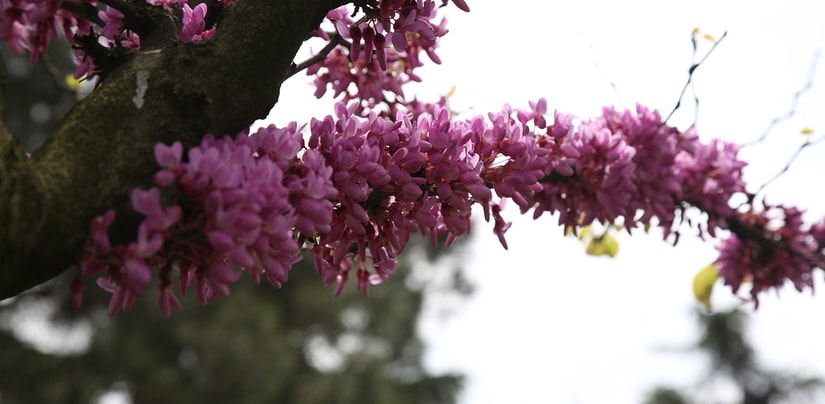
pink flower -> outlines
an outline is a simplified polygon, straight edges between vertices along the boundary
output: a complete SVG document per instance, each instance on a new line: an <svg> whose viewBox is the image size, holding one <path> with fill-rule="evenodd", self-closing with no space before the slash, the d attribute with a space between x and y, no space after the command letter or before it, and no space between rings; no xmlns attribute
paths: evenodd
<svg viewBox="0 0 825 404"><path fill-rule="evenodd" d="M738 214L727 221L733 234L728 237L719 248L720 255L716 262L719 269L719 274L735 294L744 282L751 282L750 297L758 307L758 295L767 289L777 289L784 285L786 281L790 281L798 291L813 287L813 269L822 265L822 256L816 254L821 251L821 246L816 239L810 236L818 230L807 229L802 218L803 212L795 208L788 208L781 206L770 206L764 203L762 211L753 210Z"/></svg>
<svg viewBox="0 0 825 404"><path fill-rule="evenodd" d="M187 4L187 0L147 0L150 4L157 5L161 5L169 7L174 5L178 5L182 6L186 4Z"/></svg>
<svg viewBox="0 0 825 404"><path fill-rule="evenodd" d="M707 145L696 143L691 146L692 151L685 150L679 153L676 158L677 169L680 174L679 181L682 185L682 199L709 214L706 230L711 236L715 236L715 230L725 218L733 214L733 210L727 203L734 194L746 192L742 171L746 163L738 159L737 155L738 149L736 145L714 139Z"/></svg>
<svg viewBox="0 0 825 404"><path fill-rule="evenodd" d="M207 301L218 295L227 296L230 294L229 286L239 279L239 274L230 267L227 263L219 261L213 261L212 263L205 265L197 270L196 275L197 289L198 299L202 305L206 305Z"/></svg>
<svg viewBox="0 0 825 404"><path fill-rule="evenodd" d="M306 74L315 76L316 96L321 97L329 86L333 88L336 97L343 94L341 101L347 103L352 100L366 100L366 105L359 107L359 115L366 116L380 104L385 103L389 108L389 117L399 110L412 110L418 103L413 100L404 98L402 86L411 81L421 81L415 70L423 65L419 57L420 53L425 52L433 62L441 63L435 52L438 39L447 33L446 20L442 19L437 25L433 21L436 16L435 3L431 0L417 2L399 1L383 1L379 3L377 13L367 13L366 20L354 23L344 9L339 8L328 13L327 17L334 25L338 35L350 42L348 51L341 47L334 49L325 59L309 68Z"/></svg>
<svg viewBox="0 0 825 404"><path fill-rule="evenodd" d="M199 41L209 39L214 36L215 30L214 28L206 30L205 23L205 19L207 12L207 7L206 3L199 3L194 9L190 7L188 3L182 2L183 18L183 27L180 36L181 41L186 42Z"/></svg>
<svg viewBox="0 0 825 404"><path fill-rule="evenodd" d="M452 1L457 7L466 12L470 12L469 6L468 6L464 0L452 0ZM447 0L442 0L443 4L447 4Z"/></svg>
<svg viewBox="0 0 825 404"><path fill-rule="evenodd" d="M159 305L161 312L166 318L170 318L172 310L179 311L182 307L179 301L172 291L171 284L160 284L159 287Z"/></svg>
<svg viewBox="0 0 825 404"><path fill-rule="evenodd" d="M110 279L99 278L97 282L98 286L112 294L108 308L107 313L109 316L113 316L122 310L126 311L132 306L137 297L138 296L120 286L120 284Z"/></svg>
<svg viewBox="0 0 825 404"><path fill-rule="evenodd" d="M105 23L100 33L103 36L112 40L120 35L120 32L123 25L122 21L125 16L121 11L109 6L105 6L104 10L100 10L98 13L98 17Z"/></svg>

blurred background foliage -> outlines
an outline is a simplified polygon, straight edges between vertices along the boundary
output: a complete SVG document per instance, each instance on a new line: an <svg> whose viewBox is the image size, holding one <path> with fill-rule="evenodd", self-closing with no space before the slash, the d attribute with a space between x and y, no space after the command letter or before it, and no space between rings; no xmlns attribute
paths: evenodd
<svg viewBox="0 0 825 404"><path fill-rule="evenodd" d="M737 308L732 310L713 312L697 312L696 317L701 334L694 346L686 351L691 354L698 353L707 357L709 366L705 377L694 386L682 388L670 386L659 386L648 392L645 404L702 404L706 403L781 404L821 403L823 398L822 394L825 383L822 379L793 371L767 369L760 363L747 335L747 314ZM724 390L732 392L739 398L735 401L727 400L721 397Z"/></svg>
<svg viewBox="0 0 825 404"><path fill-rule="evenodd" d="M231 297L215 299L203 308L191 292L182 301L184 308L165 320L158 311L156 290L148 290L131 310L111 318L106 315L109 295L87 281L83 308L77 311L70 303L68 277L2 304L0 311L0 403L93 403L105 394L117 392L137 404L203 402L230 403L454 403L463 380L459 374L433 375L423 365L424 344L418 336L417 325L427 298L458 302L472 291L457 267L412 265L410 259L426 260L423 243L417 242L397 273L381 285L372 286L369 299L351 286L338 298L332 296L333 288L324 287L314 270L311 259L302 261L292 270L288 284L282 289L252 283L246 276L233 287Z"/></svg>
<svg viewBox="0 0 825 404"><path fill-rule="evenodd" d="M69 45L64 41L53 41L47 52L43 54L35 66L31 66L28 55L13 53L5 42L0 43L0 51L8 76L4 119L7 127L19 139L25 151L31 152L45 140L80 96L89 90L90 83L77 84L73 79L74 65Z"/></svg>
<svg viewBox="0 0 825 404"><path fill-rule="evenodd" d="M109 294L98 289L90 278L85 280L84 306L79 310L70 305L69 284L73 273L0 304L0 404L31 403L93 403L112 395L136 404L208 402L219 403L455 403L463 377L457 374L433 375L422 365L425 346L418 334L418 322L427 301L435 299L441 314L456 307L472 291L458 266L460 249L453 245L448 256L421 240L413 240L405 253L398 272L381 285L373 286L367 299L351 285L338 299L333 296L334 287L324 287L309 257L294 267L287 286L281 289L255 284L245 275L232 289L232 296L211 301L204 309L191 294L182 299L183 309L165 320L157 308L157 291L150 287L129 311L112 318L106 316ZM69 81L73 70L69 46L55 43L37 65L30 66L27 56L0 49L9 77L5 122L29 153L46 139L85 88Z"/></svg>

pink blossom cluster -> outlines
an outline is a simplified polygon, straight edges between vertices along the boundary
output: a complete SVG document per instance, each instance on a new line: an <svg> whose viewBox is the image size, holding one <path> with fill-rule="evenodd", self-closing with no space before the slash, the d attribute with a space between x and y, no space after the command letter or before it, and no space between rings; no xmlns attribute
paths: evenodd
<svg viewBox="0 0 825 404"><path fill-rule="evenodd" d="M493 125L486 128L479 117L472 121L479 138L476 143L480 154L485 160L506 157L503 163L493 164L486 169L483 176L500 197L512 199L524 214L531 209L536 218L547 212L558 214L560 224L571 230L596 222L613 223L620 219L628 228L656 221L667 233L673 228L676 215L687 205L698 207L718 219L733 213L726 203L733 195L745 191L742 175L743 162L736 157L736 147L713 141L709 145L701 144L692 129L684 133L664 124L659 113L638 105L635 113L604 108L602 117L581 123L575 128L571 117L556 112L552 125L545 122L546 101L531 102L531 109L511 111L509 107L489 117Z"/></svg>
<svg viewBox="0 0 825 404"><path fill-rule="evenodd" d="M162 207L160 201L160 192L156 187L146 191L136 189L131 193L132 204L136 211L147 216L138 228L137 241L124 245L112 245L107 231L115 219L115 212L110 210L104 215L94 219L90 232L90 242L86 253L88 258L82 268L84 274L108 273L108 278L99 278L97 283L102 288L112 293L108 312L111 316L121 310L128 310L152 280L151 268L164 263L160 253L171 227L181 219L182 211L179 206ZM166 295L161 302L161 309L168 314L171 307L180 308L178 301Z"/></svg>
<svg viewBox="0 0 825 404"><path fill-rule="evenodd" d="M229 294L229 285L237 279L237 269L248 271L256 282L265 276L274 286L283 285L302 248L312 252L317 270L326 285L337 283L336 295L354 275L357 287L366 293L370 284L381 282L397 269L397 258L414 232L431 237L434 243L443 234L449 243L470 231L472 206L478 202L506 249L505 233L510 226L501 215L505 200L512 200L524 214L533 208L535 218L545 212L559 215L562 225L573 228L593 222L612 222L622 217L628 227L655 219L663 226L672 227L676 212L690 204L719 219L713 226L723 226L733 210L720 202L743 190L740 162L733 147L700 143L692 131L683 133L662 123L658 113L639 106L635 113L605 109L602 117L573 126L572 118L556 112L553 123L546 122L547 101L541 99L525 111L506 107L500 112L463 121L455 120L447 108L436 106L429 112L416 116L399 112L392 120L371 112L368 117L359 117L357 103L335 105L335 114L312 122L307 144L295 122L285 128L267 127L254 133L216 139L208 136L200 146L189 150L184 163L181 145L156 146L156 159L163 168L155 177L156 185L175 195L161 208L157 189L136 193L135 209L147 216L142 226L154 231L139 237L135 247L91 248L90 262L104 262L109 273L109 279L101 282L110 289L138 293L146 284L143 276L137 286L120 284L135 280L119 274L133 258L158 267L164 314L178 302L170 292L170 272L179 272L181 293L195 284L202 304L214 296ZM103 216L93 224L92 240L100 239L111 220Z"/></svg>
<svg viewBox="0 0 825 404"><path fill-rule="evenodd" d="M72 0L0 0L0 37L8 43L14 51L21 53L25 50L29 51L32 64L36 63L39 57L48 47L50 40L57 37L62 32L66 38L72 38L76 32L88 32L91 26L91 22L78 17L62 8L62 4Z"/></svg>
<svg viewBox="0 0 825 404"><path fill-rule="evenodd" d="M137 34L125 28L123 21L126 17L121 11L109 6L105 6L102 10L98 12L98 17L102 20L104 24L99 33L102 38L105 38L107 44L110 48L119 47L123 47L131 49L140 49L140 39Z"/></svg>
<svg viewBox="0 0 825 404"><path fill-rule="evenodd" d="M286 281L290 267L301 258L295 228L305 237L313 237L329 228L333 212L331 199L336 195L330 179L331 169L322 163L315 151L307 150L299 160L296 156L304 141L294 124L282 129L271 127L263 128L252 135L240 134L235 139L206 137L199 146L187 151L187 161L182 162L183 148L179 142L169 146L158 144L155 149L156 160L164 168L155 175L156 187L146 191L134 190L132 201L134 209L146 216L138 230L138 241L124 246L111 246L107 231L114 219L113 212L97 218L93 223L84 272L91 274L107 270L108 278L102 278L97 283L113 293L110 315L127 308L149 282L149 267L158 267L161 295L160 305L165 316L180 306L171 289L171 275L178 272L180 293L184 294L190 286L195 286L202 305L215 296L229 294L229 285L238 279L236 268L247 270L256 283L263 277L278 288ZM173 195L168 207L161 207L161 188Z"/></svg>
<svg viewBox="0 0 825 404"><path fill-rule="evenodd" d="M473 150L469 132L460 135L452 124L448 109L436 109L433 115L423 116L414 122L401 114L393 121L371 114L366 120L355 116L356 104L347 107L339 103L336 108L336 115L312 123L309 147L323 155L333 170L332 181L339 191L331 231L320 236L317 245L313 247L317 269L327 283L339 282L338 294L346 282L351 270L356 270L358 288L366 292L370 283L377 283L389 276L397 267L396 258L403 250L412 233L429 234L435 244L439 235L446 233L448 245L458 236L469 232L471 207L474 201L488 201L491 195L480 176L483 166Z"/></svg>
<svg viewBox="0 0 825 404"><path fill-rule="evenodd" d="M336 98L343 93L342 101L348 103L352 100L362 101L364 105L359 106L359 114L366 115L361 110L373 110L379 104L386 104L390 109L384 113L390 117L410 100L405 100L403 86L407 83L421 80L414 70L424 65L420 57L423 52L435 63L442 62L435 51L439 38L447 34L446 19L442 18L438 24L433 21L438 17L434 0L413 1L403 0L379 1L377 7L365 9L365 17L357 21L352 20L351 12L346 6L328 12L327 18L335 27L337 35L350 43L349 48L338 46L323 60L308 68L307 74L315 77L316 97L322 97L330 86ZM464 2L459 0L455 3L465 11L469 10ZM319 35L330 41L329 34L319 29Z"/></svg>
<svg viewBox="0 0 825 404"><path fill-rule="evenodd" d="M75 42L75 36L84 36L91 35L102 38L109 49L118 48L140 49L140 39L138 35L124 26L125 15L123 11L108 5L98 6L97 0L0 0L0 38L9 43L12 49L19 53L28 50L31 56L31 63L35 64L40 55L46 50L51 39L56 38L61 34L74 45L73 49L78 67L75 73L76 78L91 77L96 74L93 56L81 44ZM207 9L206 3L199 3L192 9L186 0L149 0L148 3L157 6L180 7L183 15L182 21L183 27L179 38L184 42L206 40L214 35L215 27L205 27L205 20ZM101 26L94 28L93 22L75 15L62 6L68 3L86 3L94 7L101 7L97 15ZM224 1L226 6L233 1Z"/></svg>
<svg viewBox="0 0 825 404"><path fill-rule="evenodd" d="M744 212L737 212L735 218L728 219L731 234L719 247L719 257L716 261L720 277L736 294L743 283L751 283L750 293L751 299L758 306L758 295L766 290L780 288L789 280L799 292L807 288L813 289L813 271L817 268L825 268L825 220L813 226L808 226L803 219L803 211L793 207L771 206L764 202L761 210L757 210L752 208Z"/></svg>
<svg viewBox="0 0 825 404"><path fill-rule="evenodd" d="M339 293L353 275L358 289L367 293L370 285L383 281L397 269L397 258L414 232L431 238L434 244L444 234L448 243L470 231L472 206L478 202L504 248L509 224L502 215L506 203L514 203L522 213L554 214L567 230L590 224L622 222L627 228L656 223L677 236L687 208L697 208L705 216L696 226L702 235L715 236L720 229L730 231L717 259L720 274L735 293L747 281L755 303L759 293L791 281L799 291L812 286L812 270L825 267L825 221L807 227L798 208L764 205L762 209L737 210L728 205L732 196L746 192L736 145L720 141L701 142L692 128L683 132L667 125L658 113L639 105L634 112L605 108L600 117L577 123L568 115L555 112L550 123L545 99L530 103L528 110L505 106L501 111L463 121L453 119L444 99L434 105L407 98L402 86L420 79L415 70L423 65L422 54L438 64L437 42L447 32L445 19L438 20L436 0L382 0L358 2L362 17L343 6L326 14L335 32L318 31L319 37L341 44L308 69L320 98L330 87L341 100L333 115L311 122L307 141L295 122L283 128L271 126L232 137L208 137L185 153L181 144L155 146L155 157L161 167L153 188L132 190L132 207L144 217L133 242L115 245L108 236L116 217L113 210L93 220L82 272L99 275L98 284L112 293L109 314L128 309L157 275L160 306L164 316L181 307L172 283L176 274L181 295L193 286L202 305L215 296L226 295L243 270L280 288L304 249L313 255L319 276ZM62 34L75 44L79 78L96 75L95 58L117 48L140 49L140 37L126 24L128 11L89 0L0 0L0 35L16 52L30 51L33 64L52 39ZM181 42L208 40L216 33L205 2L192 6L186 0L147 0L150 5L177 11L182 17ZM92 23L71 13L84 3L99 11ZM452 0L459 9L470 11L464 0ZM73 295L79 294L79 283L73 284Z"/></svg>

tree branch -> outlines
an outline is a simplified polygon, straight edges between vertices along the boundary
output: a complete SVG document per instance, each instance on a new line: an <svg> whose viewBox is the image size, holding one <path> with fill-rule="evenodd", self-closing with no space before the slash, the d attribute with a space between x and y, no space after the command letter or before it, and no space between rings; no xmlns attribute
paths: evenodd
<svg viewBox="0 0 825 404"><path fill-rule="evenodd" d="M817 64L819 57L819 53L817 50L809 66L808 77L803 86L798 90L794 94L791 101L791 105L787 112L783 115L774 117L770 122L759 138L747 142L740 145L740 149L753 146L762 142L763 142L778 124L792 118L796 113L797 107L802 96L813 88L813 80L816 73Z"/></svg>
<svg viewBox="0 0 825 404"><path fill-rule="evenodd" d="M104 23L98 14L99 9L95 6L86 2L64 2L60 4L61 8L74 14L79 17L87 20L99 26L103 26Z"/></svg>
<svg viewBox="0 0 825 404"><path fill-rule="evenodd" d="M345 3L341 0L244 0L227 7L220 19L215 37L207 42L176 44L161 49L139 53L109 74L100 86L71 110L55 134L34 152L31 159L21 159L19 149L4 129L0 141L0 292L0 298L9 297L58 275L78 260L92 219L112 207L119 216L112 234L115 240L133 238L139 218L131 208L129 194L134 187L150 188L157 167L153 154L154 143L181 141L187 148L196 145L205 133L236 134L258 118L263 118L277 101L280 85L287 75L294 57L307 33L315 29L328 11Z"/></svg>
<svg viewBox="0 0 825 404"><path fill-rule="evenodd" d="M790 169L793 163L806 148L814 146L820 143L825 139L825 135L814 140L809 140L803 143L794 153L787 162L783 168L772 177L764 183L753 193L749 197L750 200L752 200L758 195L769 185L776 180Z"/></svg>
<svg viewBox="0 0 825 404"><path fill-rule="evenodd" d="M311 66L326 59L330 52L340 45L347 45L350 43L334 32L331 37L329 42L316 54L296 65L292 65L286 76L290 77Z"/></svg>
<svg viewBox="0 0 825 404"><path fill-rule="evenodd" d="M681 102L687 90L692 84L693 76L695 72L707 59L713 52L722 40L727 36L727 32L724 32L722 36L718 40L714 41L713 45L700 61L692 64L688 71L689 75L682 90L675 106L673 109L663 121L665 124L681 106ZM695 37L693 40L694 58L695 56L696 46Z"/></svg>

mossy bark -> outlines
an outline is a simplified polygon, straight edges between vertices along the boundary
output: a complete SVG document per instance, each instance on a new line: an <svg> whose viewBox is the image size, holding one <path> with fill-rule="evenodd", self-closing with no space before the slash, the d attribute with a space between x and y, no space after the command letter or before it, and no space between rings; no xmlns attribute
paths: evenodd
<svg viewBox="0 0 825 404"><path fill-rule="evenodd" d="M214 39L198 43L175 43L161 49L133 54L114 71L108 72L101 85L68 113L57 132L28 158L22 152L6 129L0 126L0 298L8 297L57 276L78 261L92 219L110 209L116 209L118 218L113 237L117 239L133 238L139 218L130 205L129 194L134 187L149 188L158 167L154 160L153 147L156 143L180 141L187 147L196 145L205 134L234 134L244 129L256 119L263 118L277 101L280 85L289 70L295 54L309 32L315 29L327 11L344 3L340 0L240 0L225 10Z"/></svg>

